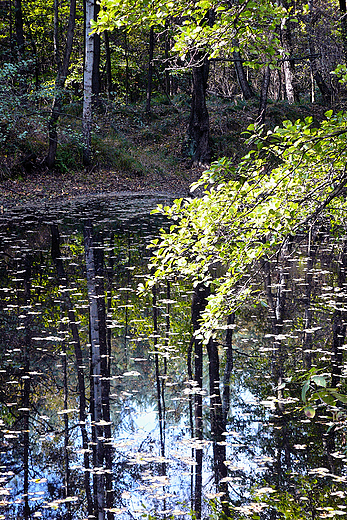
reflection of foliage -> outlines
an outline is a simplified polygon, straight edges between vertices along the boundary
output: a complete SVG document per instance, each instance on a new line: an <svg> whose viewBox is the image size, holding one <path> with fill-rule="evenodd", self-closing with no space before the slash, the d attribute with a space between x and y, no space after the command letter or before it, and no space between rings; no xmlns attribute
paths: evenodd
<svg viewBox="0 0 347 520"><path fill-rule="evenodd" d="M260 518L256 514L257 507L259 511L270 510L276 511L283 518L287 520L305 520L308 518L314 517L318 514L320 518L335 518L344 514L345 492L340 490L321 479L303 476L297 476L294 482L292 482L290 491L283 490L283 491L270 488L260 488L254 492L255 501L248 506L237 508L241 513L248 509L249 514L245 517L241 516L240 518Z"/></svg>

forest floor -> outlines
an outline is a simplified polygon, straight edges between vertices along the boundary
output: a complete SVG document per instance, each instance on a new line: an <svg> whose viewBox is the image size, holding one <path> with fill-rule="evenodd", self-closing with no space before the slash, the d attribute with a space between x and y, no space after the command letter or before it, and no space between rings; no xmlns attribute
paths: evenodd
<svg viewBox="0 0 347 520"><path fill-rule="evenodd" d="M186 134L189 115L189 97L181 97L170 104L161 102L153 103L151 119L145 118L142 105L106 105L97 114L92 145L93 151L92 167L85 169L81 163L81 140L79 108L72 104L67 106L65 115L60 121L60 139L55 171L48 171L44 164L44 158L47 151L47 132L42 123L34 121L31 116L21 118L21 127L13 129L7 144L0 153L0 211L4 212L12 207L71 199L75 197L128 191L135 192L157 192L183 195L188 194L190 184L199 178L203 168L192 168ZM209 99L210 125L214 158L224 156L231 157L235 164L246 151L244 132L257 116L257 101L245 102L215 99ZM312 115L319 122L325 110L322 106L303 105L290 106L285 103L270 103L267 112L267 127L272 128L286 119L294 120ZM25 142L16 136L25 135ZM74 126L70 123L74 117Z"/></svg>
<svg viewBox="0 0 347 520"><path fill-rule="evenodd" d="M190 170L185 174L180 173L163 176L153 173L139 177L135 177L125 173L102 170L95 171L89 170L61 174L57 173L42 173L30 174L24 179L8 179L0 183L0 211L17 206L63 201L77 197L89 195L98 195L117 192L156 192L183 195L189 195L189 185L200 177L201 169L195 168Z"/></svg>

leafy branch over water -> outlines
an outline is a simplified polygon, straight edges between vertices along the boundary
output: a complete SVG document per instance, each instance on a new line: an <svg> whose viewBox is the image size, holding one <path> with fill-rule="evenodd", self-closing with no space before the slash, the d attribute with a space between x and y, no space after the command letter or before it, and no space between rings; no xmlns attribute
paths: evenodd
<svg viewBox="0 0 347 520"><path fill-rule="evenodd" d="M194 285L201 284L209 285L212 291L202 316L201 325L198 335L207 343L221 329L225 328L225 318L238 308L244 300L255 293L254 283L260 259L276 259L288 241L299 232L308 234L313 225L326 224L337 233L343 224L346 210L345 187L347 183L346 166L346 150L347 114L340 112L334 116L330 110L318 128L312 127L312 117L294 122L284 121L283 125L265 133L262 127L258 128L251 125L248 143L253 148L235 167L229 159L223 158L213 164L192 187L192 191L202 190L201 196L188 200L177 199L171 207L158 206L157 210L174 221L169 232L163 231L160 238L153 241L152 269L154 273L146 282L148 287L158 281L178 275L192 281Z"/></svg>

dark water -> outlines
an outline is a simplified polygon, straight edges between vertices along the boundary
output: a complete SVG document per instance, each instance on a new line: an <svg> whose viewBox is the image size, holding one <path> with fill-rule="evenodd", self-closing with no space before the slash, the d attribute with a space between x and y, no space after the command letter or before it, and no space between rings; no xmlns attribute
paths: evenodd
<svg viewBox="0 0 347 520"><path fill-rule="evenodd" d="M0 215L0 432L0 519L39 518L55 519L168 517L215 517L276 519L337 518L346 515L346 365L344 360L346 315L346 245L343 232L332 236L325 228L314 230L309 236L295 237L280 258L257 265L257 296L238 311L229 330L218 337L218 348L203 354L203 385L200 389L194 380L197 369L191 323L192 287L175 278L146 297L138 296L137 287L147 273L150 252L146 247L166 223L150 213L157 203L166 203L165 197L123 195L110 199L86 199L59 207L20 209ZM310 369L313 379L302 402L302 389Z"/></svg>

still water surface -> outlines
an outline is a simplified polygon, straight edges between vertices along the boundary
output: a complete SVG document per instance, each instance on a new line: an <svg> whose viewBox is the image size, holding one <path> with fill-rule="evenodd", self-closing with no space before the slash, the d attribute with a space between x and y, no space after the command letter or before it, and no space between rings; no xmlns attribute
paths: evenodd
<svg viewBox="0 0 347 520"><path fill-rule="evenodd" d="M146 297L139 297L137 287L148 273L149 243L167 223L149 212L159 203L171 202L164 196L122 194L114 198L81 200L59 207L27 208L0 215L0 419L1 431L0 518L103 519L218 517L276 519L336 518L346 516L346 476L345 353L346 283L346 246L344 236L333 237L324 229L313 235L297 238L282 258L260 265L257 296L237 313L227 335L219 336L217 376L205 352L202 389L194 381L194 353L190 318L193 288L176 278ZM313 378L302 393L309 369ZM201 417L196 417L201 398Z"/></svg>

